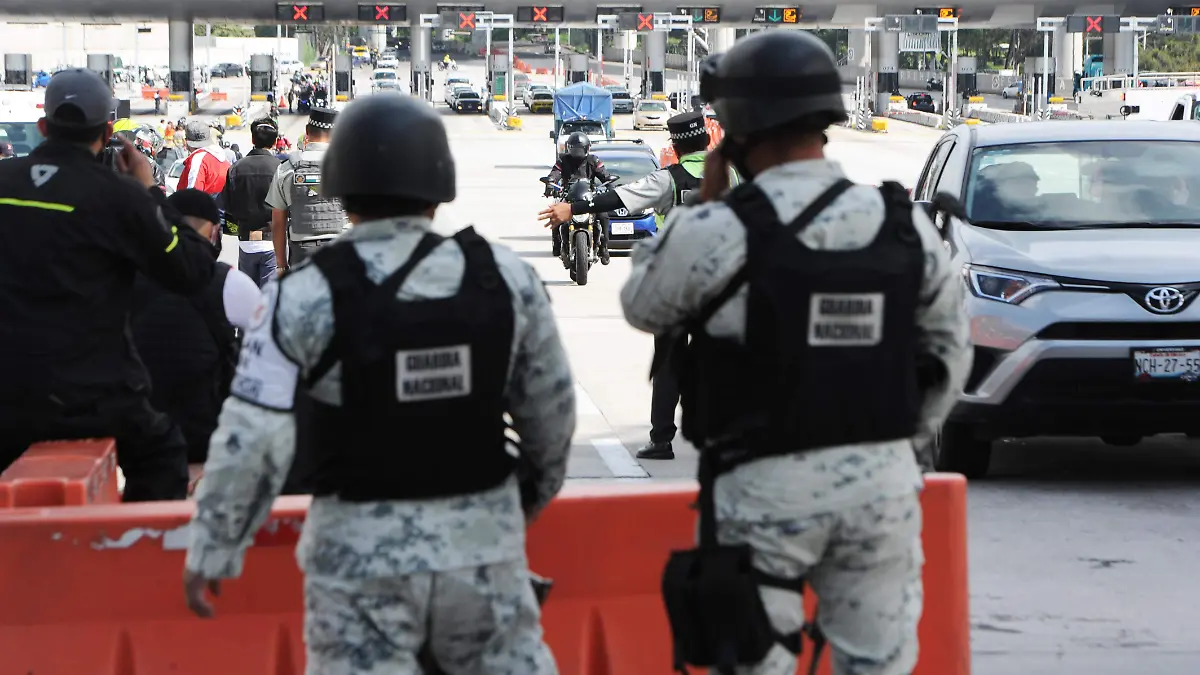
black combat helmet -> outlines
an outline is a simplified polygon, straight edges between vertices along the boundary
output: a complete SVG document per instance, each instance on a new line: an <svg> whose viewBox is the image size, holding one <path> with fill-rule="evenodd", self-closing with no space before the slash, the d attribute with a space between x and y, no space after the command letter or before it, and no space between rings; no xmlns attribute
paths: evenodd
<svg viewBox="0 0 1200 675"><path fill-rule="evenodd" d="M590 140L585 133L577 131L571 134L565 142L565 148L569 156L576 159L583 159L590 153Z"/></svg>
<svg viewBox="0 0 1200 675"><path fill-rule="evenodd" d="M454 201L456 194L456 173L446 131L439 115L426 103L419 99L395 92L381 92L354 99L339 115L323 159L321 195L327 198L342 198L348 196L392 196L437 204Z"/></svg>
<svg viewBox="0 0 1200 675"><path fill-rule="evenodd" d="M751 35L735 43L728 52L710 57L701 65L701 98L711 104L726 135L744 138L781 126L811 119L815 130L846 120L846 110L834 55L824 42L807 31L787 30L768 30Z"/></svg>

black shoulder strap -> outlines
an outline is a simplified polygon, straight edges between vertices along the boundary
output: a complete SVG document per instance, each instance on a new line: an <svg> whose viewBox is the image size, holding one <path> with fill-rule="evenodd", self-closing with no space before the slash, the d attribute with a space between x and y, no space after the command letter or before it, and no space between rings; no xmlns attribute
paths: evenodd
<svg viewBox="0 0 1200 675"><path fill-rule="evenodd" d="M794 235L805 228L822 212L847 190L854 185L852 181L844 178L838 181L818 197L807 207L790 223L785 227L785 231Z"/></svg>
<svg viewBox="0 0 1200 675"><path fill-rule="evenodd" d="M453 237L462 250L465 258L464 283L469 281L486 291L494 290L502 282L491 246L487 240L476 232L473 226L469 226L456 233Z"/></svg>
<svg viewBox="0 0 1200 675"><path fill-rule="evenodd" d="M893 181L886 181L880 185L880 191L885 203L885 219L882 227L892 229L896 237L906 244L919 244L920 240L912 219L913 204L907 190L900 183Z"/></svg>
<svg viewBox="0 0 1200 675"><path fill-rule="evenodd" d="M413 251L408 260L393 273L382 281L378 290L387 297L393 297L417 265L433 251L443 241L443 237L433 232L426 232Z"/></svg>
<svg viewBox="0 0 1200 675"><path fill-rule="evenodd" d="M369 282L366 273L366 267L350 241L340 241L323 246L308 259L320 269L330 287L335 321L340 307L344 310L346 302L355 295L361 293ZM341 348L341 341L336 329L331 340L318 361L310 371L307 380L310 387L324 377L340 358Z"/></svg>

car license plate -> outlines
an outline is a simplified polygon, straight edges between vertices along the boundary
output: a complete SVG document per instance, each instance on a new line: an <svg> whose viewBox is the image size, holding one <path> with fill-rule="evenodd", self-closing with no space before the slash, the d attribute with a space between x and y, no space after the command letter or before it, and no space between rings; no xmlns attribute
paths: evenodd
<svg viewBox="0 0 1200 675"><path fill-rule="evenodd" d="M1190 382L1200 379L1200 349L1168 347L1164 348L1142 349L1133 350L1134 372L1135 379L1141 381L1174 380Z"/></svg>
<svg viewBox="0 0 1200 675"><path fill-rule="evenodd" d="M620 223L615 222L611 224L611 230L613 235L632 235L634 232L634 223L630 222Z"/></svg>

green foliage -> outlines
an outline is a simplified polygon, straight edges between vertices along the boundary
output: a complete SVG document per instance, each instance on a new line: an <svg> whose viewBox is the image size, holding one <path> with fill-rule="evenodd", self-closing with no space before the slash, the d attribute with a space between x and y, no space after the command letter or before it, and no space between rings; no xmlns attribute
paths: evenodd
<svg viewBox="0 0 1200 675"><path fill-rule="evenodd" d="M1191 72L1200 70L1200 36L1180 36L1148 35L1146 42L1146 48L1139 53L1139 70L1161 72Z"/></svg>
<svg viewBox="0 0 1200 675"><path fill-rule="evenodd" d="M213 24L211 27L211 33L213 37L255 37L255 30L249 27L231 24ZM194 24L193 28L195 36L206 36L206 24Z"/></svg>

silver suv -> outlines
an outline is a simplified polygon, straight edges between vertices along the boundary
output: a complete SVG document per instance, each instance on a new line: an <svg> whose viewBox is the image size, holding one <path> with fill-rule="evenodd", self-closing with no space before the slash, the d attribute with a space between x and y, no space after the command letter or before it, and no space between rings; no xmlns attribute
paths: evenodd
<svg viewBox="0 0 1200 675"><path fill-rule="evenodd" d="M1200 305L1193 303L1200 291L1200 179L1193 168L1200 165L1200 126L1130 121L1079 121L956 127L934 147L914 191L914 200L927 203L943 192L961 201L970 222L940 219L943 235L966 284L975 363L959 401L943 429L935 450L938 467L979 478L987 473L994 439L1034 436L1098 436L1112 445L1133 445L1149 434L1200 432Z"/></svg>

